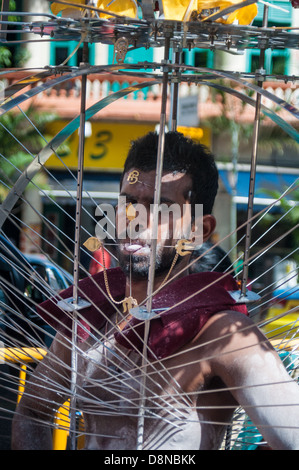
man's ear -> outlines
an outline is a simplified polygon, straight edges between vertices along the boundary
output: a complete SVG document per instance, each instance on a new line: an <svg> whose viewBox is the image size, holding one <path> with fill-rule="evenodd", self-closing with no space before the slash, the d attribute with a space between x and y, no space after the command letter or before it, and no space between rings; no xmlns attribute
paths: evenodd
<svg viewBox="0 0 299 470"><path fill-rule="evenodd" d="M202 224L203 236L203 242L207 241L213 233L216 227L216 220L214 216L210 214L203 216Z"/></svg>
<svg viewBox="0 0 299 470"><path fill-rule="evenodd" d="M200 243L202 243L208 240L213 233L215 229L216 225L216 220L214 216L210 214L206 215L205 215L200 218L200 226L196 226L195 220L192 224L192 231L193 232L195 236L195 241L196 239L196 234L198 237L199 233L200 235L198 239L198 242L200 238ZM191 240L192 238L192 234L191 232Z"/></svg>

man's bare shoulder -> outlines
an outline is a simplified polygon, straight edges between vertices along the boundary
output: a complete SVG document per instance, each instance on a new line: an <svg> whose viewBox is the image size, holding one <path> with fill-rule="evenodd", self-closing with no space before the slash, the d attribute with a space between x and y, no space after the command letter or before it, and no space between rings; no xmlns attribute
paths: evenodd
<svg viewBox="0 0 299 470"><path fill-rule="evenodd" d="M223 311L214 315L209 319L200 332L192 341L193 345L205 345L205 349L213 352L213 357L221 361L225 361L225 354L229 353L231 359L232 354L238 356L251 353L254 348L259 349L268 350L272 348L268 340L264 335L256 324L247 316L239 312L233 311Z"/></svg>
<svg viewBox="0 0 299 470"><path fill-rule="evenodd" d="M257 325L253 321L250 317L240 312L231 310L224 310L211 316L202 329L202 333L207 332L214 335L221 333L221 337L225 334L240 333L242 332L243 334L255 331L260 331Z"/></svg>

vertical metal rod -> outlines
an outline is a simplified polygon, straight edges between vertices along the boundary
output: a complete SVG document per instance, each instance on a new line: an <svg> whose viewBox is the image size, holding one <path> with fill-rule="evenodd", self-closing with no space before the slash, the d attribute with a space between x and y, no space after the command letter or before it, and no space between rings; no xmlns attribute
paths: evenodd
<svg viewBox="0 0 299 470"><path fill-rule="evenodd" d="M250 179L248 200L247 217L247 221L244 252L242 277L241 288L241 295L246 296L246 285L248 280L249 260L250 254L251 234L253 210L253 206L255 187L256 168L257 158L257 152L260 123L261 101L261 94L257 93L254 124L253 137L253 143L251 159ZM264 69L265 49L261 47L259 61L259 68ZM263 28L268 24L268 6L264 4ZM263 80L258 81L258 85L262 88Z"/></svg>
<svg viewBox="0 0 299 470"><path fill-rule="evenodd" d="M152 225L153 229L151 245L152 246L149 270L149 279L147 293L148 300L147 301L147 307L148 311L151 311L152 300L153 284L154 284L155 268L156 248L157 242L158 226L159 208L161 192L161 185L163 164L165 136L166 114L167 97L168 87L168 66L166 65L166 68L163 73L162 90L162 98L161 109L160 124L158 144L157 162L156 173L155 187L154 200L153 221ZM167 64L169 56L170 42L170 38L166 36L165 43L164 62Z"/></svg>
<svg viewBox="0 0 299 470"><path fill-rule="evenodd" d="M168 85L168 68L170 44L170 37L166 36L165 40L164 61L164 67L162 85L162 96L161 109L160 124L158 144L157 161L154 200L154 205L152 227L152 232L151 249L147 293L147 303L146 305L147 311L151 311L152 307L152 297L155 273L155 266L158 226L158 219L159 213L158 209L160 202L164 151L166 116L167 97ZM144 339L142 361L141 372L142 370L142 376L140 390L140 397L137 434L137 450L142 450L144 433L145 403L145 390L147 370L147 346L149 330L149 321L146 319L144 327Z"/></svg>
<svg viewBox="0 0 299 470"><path fill-rule="evenodd" d="M177 79L172 85L172 108L171 125L170 127L171 131L176 131L177 127L178 111L178 100L179 84ZM175 55L175 63L180 65L181 61L181 52L176 50ZM178 72L175 74L178 75Z"/></svg>
<svg viewBox="0 0 299 470"><path fill-rule="evenodd" d="M76 404L77 380L78 359L77 344L77 308L79 299L78 292L79 273L80 255L80 234L81 224L82 202L82 191L83 179L84 157L85 133L86 88L87 80L87 75L83 73L82 78L81 92L80 115L79 138L77 180L76 212L75 221L75 236L74 259L74 264L73 275L74 279L73 292L73 304L72 341L71 368L71 387L70 410L70 444L71 450L76 450ZM83 48L83 62L84 64L86 53L87 43L84 43Z"/></svg>

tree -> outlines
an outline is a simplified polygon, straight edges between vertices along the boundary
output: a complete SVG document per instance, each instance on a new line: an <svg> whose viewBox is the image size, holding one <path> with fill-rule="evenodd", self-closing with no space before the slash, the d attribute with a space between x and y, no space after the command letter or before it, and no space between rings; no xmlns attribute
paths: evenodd
<svg viewBox="0 0 299 470"><path fill-rule="evenodd" d="M1 45L0 48L0 68L15 67L22 67L26 61L29 57L29 51L20 44L15 44L9 49L8 47ZM7 19L11 24L15 23L20 19L12 13L16 11L16 0L9 0L9 10L12 14L7 17ZM0 0L1 10L2 12L2 8L7 8L3 0ZM14 26L9 25L4 25L4 28L11 29L13 30ZM14 33L10 33L9 32L10 36Z"/></svg>
<svg viewBox="0 0 299 470"><path fill-rule="evenodd" d="M269 226L279 221L280 231L283 233L287 233L293 226L293 229L288 238L288 247L290 252L297 251L293 253L292 257L296 262L299 267L298 239L299 241L299 188L298 185L289 193L288 197L284 197L280 199L279 212L273 213L269 212L264 219L264 225ZM262 191L274 199L279 199L282 194L278 191L265 189Z"/></svg>
<svg viewBox="0 0 299 470"><path fill-rule="evenodd" d="M10 189L22 172L33 159L35 155L39 152L50 138L47 134L47 124L57 118L56 114L47 112L41 113L30 105L26 113L21 111L17 113L13 111L7 113L0 117L0 175L1 179L0 188L0 203L4 200ZM37 176L35 179L36 183L44 185L44 176Z"/></svg>

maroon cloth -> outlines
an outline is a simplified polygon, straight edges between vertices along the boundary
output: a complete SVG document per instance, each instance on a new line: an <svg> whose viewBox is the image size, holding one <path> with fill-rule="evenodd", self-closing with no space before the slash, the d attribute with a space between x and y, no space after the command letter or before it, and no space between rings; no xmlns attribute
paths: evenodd
<svg viewBox="0 0 299 470"><path fill-rule="evenodd" d="M100 313L102 312L109 317L115 312L115 308L108 298L105 285L103 271L91 276L87 277L79 281L78 286L78 293L79 297L91 303L91 305L79 311L78 315L79 319L78 334L81 341L85 341L88 337L91 326L96 330L104 326L106 322L106 317ZM69 287L61 292L56 296L40 304L37 308L37 313L49 324L55 329L60 331L69 336L72 328L72 320L70 312L66 312L57 305L58 300L70 298L73 296L73 287ZM126 278L120 268L109 269L109 286L111 294L115 300L119 301L123 299L125 295ZM86 320L84 321L81 316Z"/></svg>
<svg viewBox="0 0 299 470"><path fill-rule="evenodd" d="M162 359L174 353L196 336L207 321L213 314L225 310L235 310L247 315L247 307L243 304L237 304L228 292L239 289L232 276L214 272L200 272L174 281L166 286L152 298L152 309L162 308L169 309L150 321L148 344L148 357ZM78 287L80 297L92 302L96 305L82 309L79 313L86 321L79 319L83 328L77 328L81 341L85 341L89 335L90 328L89 323L95 330L104 326L106 320L101 311L110 317L116 309L96 285L99 285L106 293L103 273L101 272L92 277L85 278L79 282ZM57 306L57 297L41 303L37 312L56 329L63 329L66 333L71 330L71 322L70 314L65 312ZM130 349L137 349L141 352L143 347L144 322L133 317L122 331L116 332L115 337L118 343ZM125 276L119 267L107 271L108 275L110 291L115 300L122 300L125 295ZM73 292L72 288L68 288L59 295L65 299L71 297Z"/></svg>
<svg viewBox="0 0 299 470"><path fill-rule="evenodd" d="M238 286L234 279L229 275L213 272L201 272L184 277L173 282L162 289L159 293L154 296L152 303L152 309L161 308L168 308L169 310L162 313L156 318L150 320L150 326L148 342L148 357L162 359L174 353L194 338L211 316L216 313L225 310L231 310L238 311L247 315L247 307L243 304L237 304L227 291L237 290ZM141 351L143 346L142 340L144 332L144 323L134 317L122 331L114 336L120 344L132 349L131 342ZM178 306L169 309L173 304Z"/></svg>

